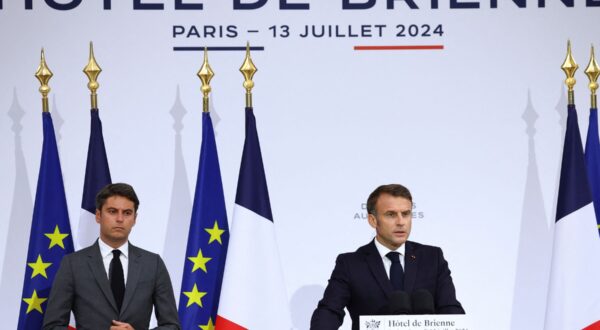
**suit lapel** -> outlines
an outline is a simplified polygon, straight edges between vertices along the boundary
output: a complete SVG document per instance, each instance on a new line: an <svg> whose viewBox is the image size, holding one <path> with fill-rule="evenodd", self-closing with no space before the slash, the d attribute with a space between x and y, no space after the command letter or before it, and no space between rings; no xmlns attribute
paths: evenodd
<svg viewBox="0 0 600 330"><path fill-rule="evenodd" d="M405 256L404 258L405 264L404 291L409 292L413 291L415 281L418 268L418 259L415 253L414 245L407 240L405 248Z"/></svg>
<svg viewBox="0 0 600 330"><path fill-rule="evenodd" d="M129 245L129 251L128 272L125 293L123 303L121 310L121 315L123 314L134 295L139 279L141 268L141 254L138 248L130 244Z"/></svg>
<svg viewBox="0 0 600 330"><path fill-rule="evenodd" d="M110 285L100 252L98 240L96 243L89 249L88 258L88 263L90 267L92 273L97 283L105 297L115 311L118 311L116 304Z"/></svg>
<svg viewBox="0 0 600 330"><path fill-rule="evenodd" d="M377 282L383 290L386 297L389 298L389 294L394 290L392 285L388 277L384 268L382 259L375 245L374 241L373 241L365 247L366 260L370 270L375 278Z"/></svg>

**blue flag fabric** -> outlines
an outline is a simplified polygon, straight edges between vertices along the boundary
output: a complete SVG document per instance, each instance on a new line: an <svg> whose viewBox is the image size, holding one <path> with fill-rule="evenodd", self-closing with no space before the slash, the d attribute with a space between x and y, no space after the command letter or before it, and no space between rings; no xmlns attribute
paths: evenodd
<svg viewBox="0 0 600 330"><path fill-rule="evenodd" d="M236 204L243 206L272 221L273 219L266 179L258 135L256 125L256 120L252 108L246 108L246 138L243 151L238 182L238 187L236 195Z"/></svg>
<svg viewBox="0 0 600 330"><path fill-rule="evenodd" d="M183 329L213 329L216 318L219 302L224 268L229 240L229 232L216 143L210 113L203 113L202 122L202 140L198 173L189 232L179 305L179 317Z"/></svg>
<svg viewBox="0 0 600 330"><path fill-rule="evenodd" d="M29 329L38 330L42 328L43 316L52 283L63 256L74 251L73 243L58 151L52 120L50 113L43 113L43 145L29 243L18 326L19 330Z"/></svg>
<svg viewBox="0 0 600 330"><path fill-rule="evenodd" d="M82 202L81 208L93 213L96 211L95 200L96 194L105 186L111 183L111 178L104 141L102 131L102 124L99 117L98 109L91 109L91 126L84 183Z"/></svg>
<svg viewBox="0 0 600 330"><path fill-rule="evenodd" d="M600 144L598 130L598 112L596 108L591 108L590 110L588 131L586 140L585 155L587 170L590 186L592 192L594 207L599 233L600 235Z"/></svg>
<svg viewBox="0 0 600 330"><path fill-rule="evenodd" d="M91 114L90 135L88 148L87 159L82 198L81 209L77 237L77 248L79 249L91 245L98 238L98 227L95 221L95 210L96 212L95 200L96 194L105 186L111 183L111 178L103 136L102 131L102 124L100 120L98 109L91 109Z"/></svg>
<svg viewBox="0 0 600 330"><path fill-rule="evenodd" d="M576 110L574 105L569 105L568 110L567 125L563 153L557 205L556 222L592 202L591 192L587 175L583 146L581 140Z"/></svg>

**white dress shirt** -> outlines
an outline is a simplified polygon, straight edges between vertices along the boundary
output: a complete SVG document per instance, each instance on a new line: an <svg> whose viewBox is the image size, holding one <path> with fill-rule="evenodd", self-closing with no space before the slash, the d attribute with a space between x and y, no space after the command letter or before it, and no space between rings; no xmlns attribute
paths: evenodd
<svg viewBox="0 0 600 330"><path fill-rule="evenodd" d="M103 262L106 273L110 282L110 264L113 258L113 253L111 252L115 249L103 242L101 238L97 241L99 242L100 252ZM125 286L127 284L128 266L128 241L121 246L116 249L121 250L120 258L123 268L123 273L125 282Z"/></svg>
<svg viewBox="0 0 600 330"><path fill-rule="evenodd" d="M387 253L392 252L396 252L400 253L399 259L404 271L405 259L405 244L402 244L399 248L395 250L391 250L382 244L375 237L374 241L377 249L382 259L386 273L389 280L390 276L390 270L392 263L390 259L386 255Z"/></svg>

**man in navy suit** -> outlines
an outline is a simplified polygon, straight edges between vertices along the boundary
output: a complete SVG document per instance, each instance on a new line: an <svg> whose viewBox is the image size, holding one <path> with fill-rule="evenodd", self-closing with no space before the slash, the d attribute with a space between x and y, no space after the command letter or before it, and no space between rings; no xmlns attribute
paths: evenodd
<svg viewBox="0 0 600 330"><path fill-rule="evenodd" d="M311 330L322 330L337 329L342 325L345 313L344 308L348 309L351 317L353 330L359 330L359 316L381 314L388 307L390 295L395 291L404 291L409 294L417 290L426 290L432 295L436 314L465 314L464 309L456 298L455 289L447 263L440 248L407 241L411 230L412 218L412 197L408 189L398 184L382 185L370 194L367 202L368 222L376 231L375 239L355 252L338 255L335 267L323 296L312 316L311 323Z"/></svg>

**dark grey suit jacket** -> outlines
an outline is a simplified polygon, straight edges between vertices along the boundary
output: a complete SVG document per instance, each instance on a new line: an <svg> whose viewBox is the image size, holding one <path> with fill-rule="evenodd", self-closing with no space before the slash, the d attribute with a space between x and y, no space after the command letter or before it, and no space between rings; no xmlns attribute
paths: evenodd
<svg viewBox="0 0 600 330"><path fill-rule="evenodd" d="M344 308L348 308L352 321L352 329L357 330L359 326L359 315L376 315L381 313L388 303L390 295L394 290L384 268L382 259L373 241L368 244L359 248L356 252L339 255L324 295L313 314L311 321L311 330L329 330L338 329L342 324L345 313ZM440 248L407 241L405 247L405 267L404 290L410 294L416 290L423 289L429 291L433 297L435 308L437 314L465 314L462 306L456 298L455 289L447 263Z"/></svg>
<svg viewBox="0 0 600 330"><path fill-rule="evenodd" d="M113 320L129 323L137 330L148 329L153 305L158 323L157 329L180 329L173 291L170 279L164 263L159 255L144 250L129 244L129 252L128 271L125 294L121 311L117 309L108 278L101 256L98 241L93 245L64 257L53 283L44 318L43 329L67 329L71 310L74 313L78 329L103 330L109 329Z"/></svg>

